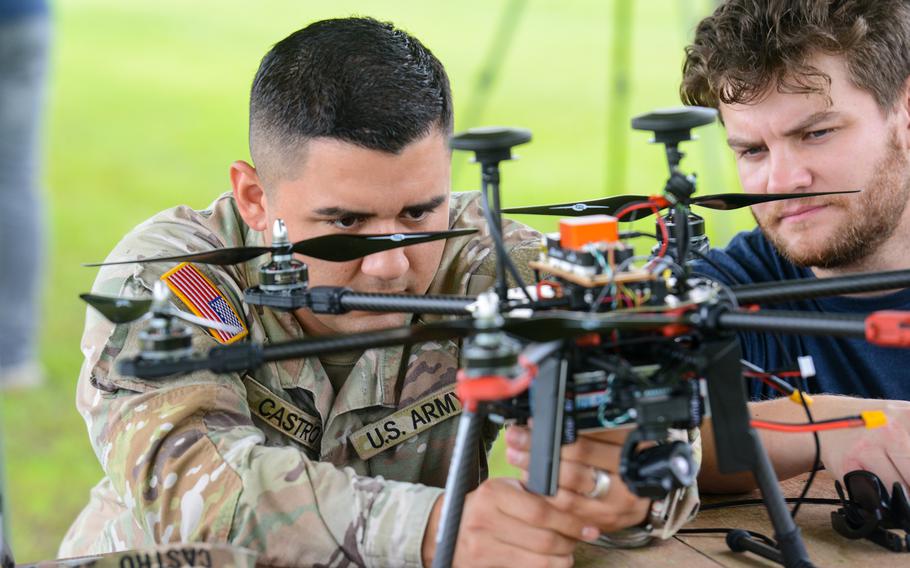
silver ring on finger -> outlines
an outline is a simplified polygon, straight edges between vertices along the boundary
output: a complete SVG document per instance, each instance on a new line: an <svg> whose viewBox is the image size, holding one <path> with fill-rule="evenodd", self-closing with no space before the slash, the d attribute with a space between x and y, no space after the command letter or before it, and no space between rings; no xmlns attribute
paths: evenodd
<svg viewBox="0 0 910 568"><path fill-rule="evenodd" d="M597 498L606 494L609 490L611 483L611 478L609 472L596 468L592 468L593 474L594 485L593 489L586 493L585 496L589 498Z"/></svg>

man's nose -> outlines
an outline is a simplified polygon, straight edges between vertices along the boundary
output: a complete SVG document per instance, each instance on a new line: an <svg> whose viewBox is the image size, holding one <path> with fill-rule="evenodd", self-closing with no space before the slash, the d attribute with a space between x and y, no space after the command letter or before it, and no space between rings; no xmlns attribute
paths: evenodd
<svg viewBox="0 0 910 568"><path fill-rule="evenodd" d="M770 157L767 189L767 193L791 193L805 190L812 185L812 175L804 160L800 158L799 153L783 149L772 153Z"/></svg>
<svg viewBox="0 0 910 568"><path fill-rule="evenodd" d="M410 266L409 260L405 252L405 247L401 247L366 256L361 260L361 271L366 275L382 280L393 280L402 278L407 272Z"/></svg>

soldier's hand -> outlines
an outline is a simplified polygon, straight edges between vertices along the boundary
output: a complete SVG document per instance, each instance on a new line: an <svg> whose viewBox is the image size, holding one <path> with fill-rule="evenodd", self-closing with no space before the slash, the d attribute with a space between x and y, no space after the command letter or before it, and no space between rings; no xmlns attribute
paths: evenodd
<svg viewBox="0 0 910 568"><path fill-rule="evenodd" d="M457 567L509 567L520 566L524 568L573 566L575 545L580 540L595 540L600 534L596 527L586 525L579 516L559 509L546 499L526 491L516 479L494 478L486 481L466 496L453 563ZM440 498L431 514L424 542L424 559L426 564L435 550L435 535L441 511L442 498Z"/></svg>
<svg viewBox="0 0 910 568"><path fill-rule="evenodd" d="M608 432L591 436L581 435L575 443L562 446L559 476L559 490L549 501L561 511L570 511L606 533L641 524L647 518L651 502L632 493L618 474L621 451L627 432ZM512 426L506 431L507 459L510 464L523 470L526 477L530 461L530 429L520 426ZM598 488L598 476L609 476L609 481L601 480ZM600 490L598 495L592 495L596 489Z"/></svg>

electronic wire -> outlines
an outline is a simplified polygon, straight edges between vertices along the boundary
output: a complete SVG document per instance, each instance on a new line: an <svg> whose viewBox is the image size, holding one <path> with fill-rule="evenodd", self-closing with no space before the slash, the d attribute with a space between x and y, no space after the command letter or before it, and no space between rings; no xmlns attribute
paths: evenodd
<svg viewBox="0 0 910 568"><path fill-rule="evenodd" d="M817 476L817 472L822 468L819 432L812 432L815 449L815 454L812 468L805 484L799 496L794 501L794 505L791 511L791 517L795 520L799 510ZM704 255L692 249L692 253L702 259L735 284L741 283L734 276ZM779 334L773 333L771 335L777 343L783 360L790 360L788 351ZM728 285L706 275L700 275L711 280L720 286L736 305L735 295ZM801 394L799 398L810 424L814 422L814 418L806 400ZM772 373L768 373L757 366L753 365L755 371L761 372L783 383L787 383ZM808 385L806 379L800 376L801 386L801 392L808 392ZM767 353L767 342L764 347ZM766 334L762 334L763 340Z"/></svg>
<svg viewBox="0 0 910 568"><path fill-rule="evenodd" d="M487 222L490 234L496 248L496 254L503 259L507 270L512 276L528 301L533 303L533 301L520 274L508 254L500 231L501 227L496 221L491 211L488 194L489 187L484 182L481 193L483 214ZM502 274L501 277L506 279L506 274ZM503 297L502 302L508 299Z"/></svg>

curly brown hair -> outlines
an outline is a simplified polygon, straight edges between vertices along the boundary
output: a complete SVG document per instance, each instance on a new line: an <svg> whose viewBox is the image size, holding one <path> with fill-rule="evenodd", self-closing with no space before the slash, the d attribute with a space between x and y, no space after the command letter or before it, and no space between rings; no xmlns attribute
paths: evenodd
<svg viewBox="0 0 910 568"><path fill-rule="evenodd" d="M779 92L828 94L831 77L807 63L813 55L820 53L842 57L851 81L855 86L872 94L882 110L887 112L894 105L910 72L910 0L727 0L697 26L694 42L687 47L679 95L685 104L718 108L719 104L747 104L756 102L773 84Z"/></svg>

